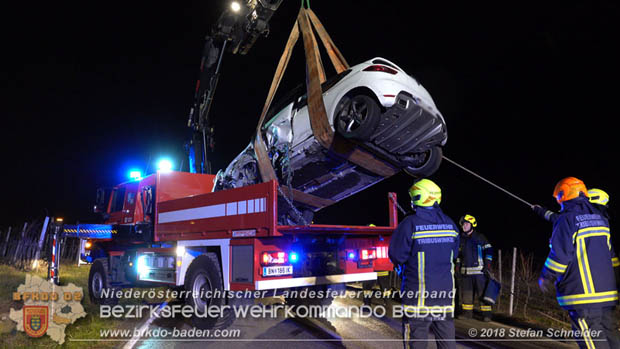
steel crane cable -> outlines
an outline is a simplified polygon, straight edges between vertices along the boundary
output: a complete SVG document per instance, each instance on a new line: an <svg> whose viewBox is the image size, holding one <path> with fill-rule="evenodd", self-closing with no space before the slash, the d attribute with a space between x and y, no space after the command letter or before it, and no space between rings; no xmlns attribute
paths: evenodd
<svg viewBox="0 0 620 349"><path fill-rule="evenodd" d="M516 199L527 205L532 209L534 205L505 189L487 179L476 173L468 169L452 160L448 158L447 158L444 154L443 159L449 162L463 170L476 177L507 194Z"/></svg>

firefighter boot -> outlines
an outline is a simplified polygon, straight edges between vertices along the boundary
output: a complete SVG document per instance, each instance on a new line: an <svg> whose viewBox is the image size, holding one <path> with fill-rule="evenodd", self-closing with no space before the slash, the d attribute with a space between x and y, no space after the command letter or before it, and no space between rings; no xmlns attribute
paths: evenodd
<svg viewBox="0 0 620 349"><path fill-rule="evenodd" d="M492 310L492 306L488 305L481 305L481 310L483 317L483 321L486 322L490 322L491 320Z"/></svg>
<svg viewBox="0 0 620 349"><path fill-rule="evenodd" d="M462 304L462 311L458 316L457 318L460 319L472 319L473 315L473 304Z"/></svg>

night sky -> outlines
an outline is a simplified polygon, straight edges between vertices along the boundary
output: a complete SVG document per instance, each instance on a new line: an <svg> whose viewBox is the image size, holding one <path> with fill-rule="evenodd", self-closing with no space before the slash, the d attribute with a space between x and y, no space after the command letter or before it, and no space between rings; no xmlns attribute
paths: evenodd
<svg viewBox="0 0 620 349"><path fill-rule="evenodd" d="M447 121L449 138L444 154L529 201L558 209L551 195L555 183L565 176L577 176L589 187L603 188L610 194L612 212L620 189L615 171L617 136L619 62L617 28L619 2L528 2L480 4L475 2L443 3L432 1L389 2L312 0L311 6L351 65L379 56L393 61L424 84ZM49 2L4 10L2 80L5 84L2 112L3 207L0 213L0 228L45 215L64 216L67 222L92 221L97 217L90 213L96 188L125 182L127 171L134 166L152 172L159 156L172 157L176 168L188 168L182 145L191 136L186 124L199 69L204 38L228 2L211 0L198 2L159 2L79 3ZM249 141L258 120L278 60L299 9L299 1L286 0L271 21L271 35L260 39L246 56L226 54L212 112L216 129L216 153L212 159L214 169L223 168ZM446 162L432 178L443 189L443 210L455 220L467 212L478 218L480 230L499 248L517 246L544 254L552 226L536 217L528 207ZM351 224L387 224L387 191L397 191L403 205L408 203L407 190L413 179L402 173L317 214L316 223ZM302 45L298 43L279 95L303 81L305 72ZM334 73L324 54L328 74Z"/></svg>

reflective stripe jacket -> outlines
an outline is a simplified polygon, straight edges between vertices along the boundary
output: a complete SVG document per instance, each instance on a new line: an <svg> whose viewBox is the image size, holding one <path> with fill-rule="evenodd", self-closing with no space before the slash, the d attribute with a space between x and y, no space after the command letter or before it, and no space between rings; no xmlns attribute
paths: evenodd
<svg viewBox="0 0 620 349"><path fill-rule="evenodd" d="M540 206L536 206L533 211L542 218L554 224L557 220L559 218L559 214Z"/></svg>
<svg viewBox="0 0 620 349"><path fill-rule="evenodd" d="M420 312L438 309L453 313L454 309L454 264L458 251L459 239L457 227L453 221L443 213L440 207L436 205L430 208L418 208L415 213L405 218L398 226L391 238L389 249L389 256L394 265L404 265L402 286L403 296L403 303L407 311Z"/></svg>
<svg viewBox="0 0 620 349"><path fill-rule="evenodd" d="M559 305L566 309L613 306L617 303L618 297L614 272L614 266L619 266L620 262L616 256L612 246L608 221L599 210L593 207L584 196L564 202L564 207L555 223L551 239L551 250L542 271L542 278L556 279L557 298Z"/></svg>
<svg viewBox="0 0 620 349"><path fill-rule="evenodd" d="M559 214L548 209L537 205L534 209L535 213L539 215L542 218L554 224L559 218ZM609 214L606 206L602 205L595 204L591 204L593 208L598 210L605 218L609 220Z"/></svg>
<svg viewBox="0 0 620 349"><path fill-rule="evenodd" d="M468 236L462 234L461 237L459 258L461 274L472 275L483 274L483 270L485 269L485 265L490 265L493 258L493 248L484 235L475 230Z"/></svg>

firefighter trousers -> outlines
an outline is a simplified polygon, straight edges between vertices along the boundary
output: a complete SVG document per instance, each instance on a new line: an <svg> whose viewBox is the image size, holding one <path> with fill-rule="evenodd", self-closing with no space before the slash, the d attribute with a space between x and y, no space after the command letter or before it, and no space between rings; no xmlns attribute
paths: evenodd
<svg viewBox="0 0 620 349"><path fill-rule="evenodd" d="M423 349L427 348L429 341L429 332L432 332L435 338L437 348L442 349L456 349L454 320L451 318L443 320L437 320L414 318L410 318L404 315L403 320L403 329L404 349Z"/></svg>
<svg viewBox="0 0 620 349"><path fill-rule="evenodd" d="M486 286L487 278L484 274L478 274L474 275L462 275L460 282L460 298L462 311L466 314L470 314L473 312L474 304L477 298L480 302L480 309L484 317L490 317L492 309L492 306L482 300Z"/></svg>
<svg viewBox="0 0 620 349"><path fill-rule="evenodd" d="M620 334L614 312L614 307L608 307L602 308L599 307L595 308L590 308L574 310L569 311L572 327L576 334L581 334L575 338L580 348L594 349L607 348L620 348Z"/></svg>

